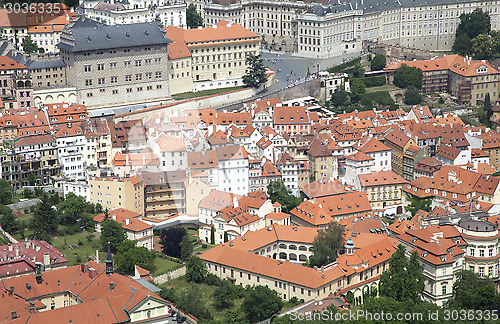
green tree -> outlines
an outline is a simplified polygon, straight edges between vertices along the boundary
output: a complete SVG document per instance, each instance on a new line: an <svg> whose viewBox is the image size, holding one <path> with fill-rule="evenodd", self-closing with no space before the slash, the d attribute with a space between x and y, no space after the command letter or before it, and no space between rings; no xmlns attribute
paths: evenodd
<svg viewBox="0 0 500 324"><path fill-rule="evenodd" d="M213 316L210 311L206 304L205 299L202 295L199 285L190 285L186 290L181 291L180 295L176 304L179 308L188 313L193 315L199 319L206 320L211 320Z"/></svg>
<svg viewBox="0 0 500 324"><path fill-rule="evenodd" d="M14 188L12 187L10 182L4 179L0 179L0 204L5 205L11 204L12 203L12 199L14 192Z"/></svg>
<svg viewBox="0 0 500 324"><path fill-rule="evenodd" d="M266 286L256 286L253 288L249 288L246 294L243 302L241 306L247 320L253 323L258 322L271 317L273 315L278 313L283 307L283 302L276 292L270 289Z"/></svg>
<svg viewBox="0 0 500 324"><path fill-rule="evenodd" d="M487 121L489 126L491 123L491 118L493 113L490 99L490 95L488 91L485 96L484 102L483 105L483 111L485 115Z"/></svg>
<svg viewBox="0 0 500 324"><path fill-rule="evenodd" d="M215 244L215 230L213 226L211 226L211 233L210 240L210 244L213 244L211 245Z"/></svg>
<svg viewBox="0 0 500 324"><path fill-rule="evenodd" d="M24 188L22 192L22 194L26 199L30 199L35 197L35 195L34 191L28 188Z"/></svg>
<svg viewBox="0 0 500 324"><path fill-rule="evenodd" d="M69 7L73 8L77 8L80 4L79 0L64 0L63 3Z"/></svg>
<svg viewBox="0 0 500 324"><path fill-rule="evenodd" d="M420 210L427 212L431 212L431 206L432 198L430 197L423 197L421 198L417 196L406 193L406 197L410 202L405 208L406 211L411 213L412 217Z"/></svg>
<svg viewBox="0 0 500 324"><path fill-rule="evenodd" d="M266 69L261 59L260 55L248 54L246 58L246 64L247 66L246 73L242 78L245 85L248 87L258 88L260 86L266 81Z"/></svg>
<svg viewBox="0 0 500 324"><path fill-rule="evenodd" d="M359 101L361 95L365 93L366 92L366 88L364 83L363 80L359 79L352 79L350 87L351 88L350 95L353 102L355 102Z"/></svg>
<svg viewBox="0 0 500 324"><path fill-rule="evenodd" d="M412 87L411 87L407 89L406 90L404 94L404 100L405 104L410 105L415 105L419 104L422 100L422 96L416 88Z"/></svg>
<svg viewBox="0 0 500 324"><path fill-rule="evenodd" d="M134 265L136 265L152 272L156 270L155 262L156 256L156 252L153 250L149 250L144 247L140 247L136 246L136 242L131 240L125 240L119 244L117 248L117 253L115 257L116 265L119 272L124 274L133 275L135 271Z"/></svg>
<svg viewBox="0 0 500 324"><path fill-rule="evenodd" d="M492 58L494 54L495 47L494 40L492 36L488 34L481 34L472 40L472 45L471 54L477 59L484 60L488 60Z"/></svg>
<svg viewBox="0 0 500 324"><path fill-rule="evenodd" d="M108 241L113 254L116 254L120 245L128 238L125 232L120 223L119 223L114 220L110 219L106 219L101 222L101 228L100 247L101 251L107 251Z"/></svg>
<svg viewBox="0 0 500 324"><path fill-rule="evenodd" d="M193 243L191 239L191 235L187 234L183 236L183 237L180 244L181 250L181 259L183 260L187 260L192 256L193 250Z"/></svg>
<svg viewBox="0 0 500 324"><path fill-rule="evenodd" d="M192 2L186 10L186 20L188 28L193 29L193 28L197 28L201 26L203 26L203 20L201 16L197 11L195 6Z"/></svg>
<svg viewBox="0 0 500 324"><path fill-rule="evenodd" d="M58 219L56 211L53 206L50 195L45 194L40 198L40 202L37 204L33 213L33 217L30 222L29 228L33 231L33 237L36 239L48 241L50 242L51 238L51 235L56 233L58 225Z"/></svg>
<svg viewBox="0 0 500 324"><path fill-rule="evenodd" d="M36 43L34 43L30 36L28 36L24 38L22 44L23 49L26 54L36 53L40 51L40 49Z"/></svg>
<svg viewBox="0 0 500 324"><path fill-rule="evenodd" d="M74 193L69 193L57 206L57 210L59 211L60 215L61 224L68 226L75 226L93 229L94 225L93 217L89 213L95 210L93 205L85 201L83 197L75 195Z"/></svg>
<svg viewBox="0 0 500 324"><path fill-rule="evenodd" d="M171 227L161 231L160 238L160 244L162 247L162 253L176 258L181 258L181 243L184 237L187 233L185 229L180 227Z"/></svg>
<svg viewBox="0 0 500 324"><path fill-rule="evenodd" d="M333 106L338 107L345 106L349 104L349 96L347 92L345 91L344 87L340 86L342 87L337 87L331 96L330 102Z"/></svg>
<svg viewBox="0 0 500 324"><path fill-rule="evenodd" d="M14 214L12 210L8 207L4 205L0 205L0 226L7 232L11 234L16 234L19 230L21 225L20 222Z"/></svg>
<svg viewBox="0 0 500 324"><path fill-rule="evenodd" d="M500 301L493 282L488 277L481 277L475 273L467 270L463 270L457 273L457 278L453 285L453 298L449 300L448 305L453 308L478 310L493 309L497 306Z"/></svg>
<svg viewBox="0 0 500 324"><path fill-rule="evenodd" d="M338 256L340 251L343 247L343 239L345 232L344 227L340 225L336 222L330 222L325 229L321 229L313 241L312 245L313 249L313 255L310 260L310 265L319 267L330 263L335 261Z"/></svg>
<svg viewBox="0 0 500 324"><path fill-rule="evenodd" d="M391 298L398 302L411 301L420 301L420 295L424 288L424 277L418 260L418 256L415 251L408 260L405 255L405 248L403 245L399 245L396 251L394 252L389 261L389 268L381 274L379 287L380 295Z"/></svg>
<svg viewBox="0 0 500 324"><path fill-rule="evenodd" d="M203 260L196 256L191 256L188 260L186 264L186 279L190 282L200 283L204 282L205 278L207 275L207 270L203 261Z"/></svg>
<svg viewBox="0 0 500 324"><path fill-rule="evenodd" d="M267 187L267 191L269 198L273 203L277 201L282 205L282 211L285 213L289 213L293 209L298 206L301 202L300 198L294 196L288 188L287 189L282 180L274 180L276 181L271 181Z"/></svg>
<svg viewBox="0 0 500 324"><path fill-rule="evenodd" d="M403 63L396 71L394 75L394 85L395 85L401 88L408 88L413 86L417 89L421 89L423 81L423 73L421 69L414 67L410 67Z"/></svg>
<svg viewBox="0 0 500 324"><path fill-rule="evenodd" d="M386 59L384 55L382 54L376 54L372 59L370 63L371 65L371 71L378 71L383 70L386 64Z"/></svg>
<svg viewBox="0 0 500 324"><path fill-rule="evenodd" d="M490 18L488 12L483 12L481 8L476 8L473 12L466 14L460 14L460 22L456 30L455 35L455 40L452 49L455 52L462 55L471 54L472 46L472 40L480 34L488 34L491 30L491 25Z"/></svg>
<svg viewBox="0 0 500 324"><path fill-rule="evenodd" d="M37 177L33 174L35 173L31 172L28 175L27 180L31 186L32 186L36 185Z"/></svg>
<svg viewBox="0 0 500 324"><path fill-rule="evenodd" d="M234 299L236 298L235 294L235 290L232 284L228 280L223 280L221 284L214 291L212 296L213 296L215 300L214 305L219 310L227 309L233 307L234 303Z"/></svg>

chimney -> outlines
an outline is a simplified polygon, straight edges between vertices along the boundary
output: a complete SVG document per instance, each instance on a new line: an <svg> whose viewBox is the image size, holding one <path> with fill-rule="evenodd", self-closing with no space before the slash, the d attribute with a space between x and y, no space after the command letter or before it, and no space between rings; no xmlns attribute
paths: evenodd
<svg viewBox="0 0 500 324"><path fill-rule="evenodd" d="M116 222L116 214L113 214L112 216L112 220L115 220Z"/></svg>
<svg viewBox="0 0 500 324"><path fill-rule="evenodd" d="M24 242L26 243L26 248L29 249L31 244L29 241Z"/></svg>
<svg viewBox="0 0 500 324"><path fill-rule="evenodd" d="M50 266L50 256L49 252L45 252L43 255L43 262L45 266L45 267Z"/></svg>
<svg viewBox="0 0 500 324"><path fill-rule="evenodd" d="M15 256L18 257L19 257L19 246L16 246L15 249Z"/></svg>
<svg viewBox="0 0 500 324"><path fill-rule="evenodd" d="M130 219L128 218L126 218L125 225L129 225L130 223Z"/></svg>
<svg viewBox="0 0 500 324"><path fill-rule="evenodd" d="M34 302L30 301L30 313L34 313L35 311L35 309Z"/></svg>
<svg viewBox="0 0 500 324"><path fill-rule="evenodd" d="M8 246L9 253L10 252L14 251L13 250L13 247L10 243Z"/></svg>
<svg viewBox="0 0 500 324"><path fill-rule="evenodd" d="M109 282L109 291L112 291L114 288L114 283L113 282Z"/></svg>
<svg viewBox="0 0 500 324"><path fill-rule="evenodd" d="M239 206L238 202L238 198L237 197L233 197L233 206L234 208L238 208Z"/></svg>
<svg viewBox="0 0 500 324"><path fill-rule="evenodd" d="M35 248L36 252L40 251L41 247L40 245L36 245L36 250Z"/></svg>
<svg viewBox="0 0 500 324"><path fill-rule="evenodd" d="M12 319L13 320L17 318L18 318L17 313L17 311L11 311L11 315Z"/></svg>
<svg viewBox="0 0 500 324"><path fill-rule="evenodd" d="M14 290L15 292L14 288L15 287L11 285L10 288L9 293L10 291L10 295L14 295Z"/></svg>
<svg viewBox="0 0 500 324"><path fill-rule="evenodd" d="M3 259L4 261L7 260L7 249L4 248L3 251Z"/></svg>

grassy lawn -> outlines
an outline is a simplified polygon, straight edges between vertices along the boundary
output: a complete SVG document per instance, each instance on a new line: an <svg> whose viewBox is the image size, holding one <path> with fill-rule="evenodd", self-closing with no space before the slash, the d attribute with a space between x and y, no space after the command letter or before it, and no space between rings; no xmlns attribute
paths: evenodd
<svg viewBox="0 0 500 324"><path fill-rule="evenodd" d="M203 247L203 244L199 245L198 247L194 248L194 252L203 252L208 250L215 246L216 245L207 244L209 243L204 243L205 245L205 247Z"/></svg>
<svg viewBox="0 0 500 324"><path fill-rule="evenodd" d="M153 275L157 276L177 269L183 266L182 265L182 264L168 260L163 258L157 257L155 260L155 264L157 268Z"/></svg>
<svg viewBox="0 0 500 324"><path fill-rule="evenodd" d="M224 320L224 310L220 311L216 309L212 295L215 290L218 286L210 286L204 283L200 284L191 283L186 281L185 276L179 278L175 279L168 283L161 285L160 287L174 288L177 296L182 292L189 288L190 286L195 285L197 286L200 292L201 298L199 302L203 303L209 309L213 316L215 320ZM235 299L233 308L230 309L233 310L239 308L243 301L243 299Z"/></svg>
<svg viewBox="0 0 500 324"><path fill-rule="evenodd" d="M24 222L27 223L30 221L33 216L33 213L29 212L28 213L24 213L21 217L18 217L19 220Z"/></svg>
<svg viewBox="0 0 500 324"><path fill-rule="evenodd" d="M388 85L387 85L376 87L366 88L366 91L367 93L381 91L390 91L399 89L397 86L390 84Z"/></svg>
<svg viewBox="0 0 500 324"><path fill-rule="evenodd" d="M99 241L95 236L89 244L86 237L88 234L87 232L83 232L72 235L67 235L53 238L52 245L56 248L62 253L64 253L66 258L69 260L68 265L69 266L77 265L77 254L81 259L84 263L88 258L90 256L95 254L96 249L98 249ZM71 249L69 245L75 244L78 246L74 249ZM81 240L82 245L77 244ZM102 262L105 259L101 259Z"/></svg>
<svg viewBox="0 0 500 324"><path fill-rule="evenodd" d="M218 94L231 91L238 90L246 88L245 86L238 86L236 87L232 87L216 89L206 90L195 92L188 92L172 95L172 98L177 100L181 100L200 97L211 95Z"/></svg>

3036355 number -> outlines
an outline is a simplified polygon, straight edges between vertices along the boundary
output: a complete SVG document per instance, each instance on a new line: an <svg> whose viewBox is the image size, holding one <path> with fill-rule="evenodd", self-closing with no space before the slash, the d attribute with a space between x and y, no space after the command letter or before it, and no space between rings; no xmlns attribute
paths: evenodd
<svg viewBox="0 0 500 324"><path fill-rule="evenodd" d="M62 9L55 3L8 3L3 6L6 10L7 14L30 13L53 13L58 14Z"/></svg>

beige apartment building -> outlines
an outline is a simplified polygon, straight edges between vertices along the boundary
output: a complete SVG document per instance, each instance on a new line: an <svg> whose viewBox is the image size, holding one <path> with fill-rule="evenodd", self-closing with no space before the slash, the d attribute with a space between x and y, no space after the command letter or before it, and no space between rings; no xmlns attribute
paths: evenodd
<svg viewBox="0 0 500 324"><path fill-rule="evenodd" d="M204 90L204 87L210 87L210 81L214 81L211 87L228 87L241 85L241 78L245 73L246 67L246 58L248 54L259 55L261 37L238 24L225 21L221 21L210 27L194 29L181 29L176 27L170 26L166 29L168 35L172 34L174 39L178 41L183 40L187 46L191 54L192 60L192 75L195 86L195 90ZM208 85L201 83L198 88L195 83L209 81Z"/></svg>
<svg viewBox="0 0 500 324"><path fill-rule="evenodd" d="M402 193L401 188L409 182L400 176L392 171L380 171L378 172L374 172L367 174L359 174L356 183L357 187L366 192L371 205L374 211L383 209L389 206L401 206L397 209L402 212Z"/></svg>
<svg viewBox="0 0 500 324"><path fill-rule="evenodd" d="M168 54L165 48L171 41L166 36L165 29L156 22L109 26L82 18L64 28L59 46L61 57L66 64L66 75L68 85L76 87L77 101L91 108L110 105L141 103L151 101L156 101L169 97L168 80Z"/></svg>
<svg viewBox="0 0 500 324"><path fill-rule="evenodd" d="M150 172L143 174L145 190L144 189L145 201L145 209L144 216L152 218L158 217L162 218L186 213L186 190L185 186L186 176L186 172L179 170L180 171L160 172Z"/></svg>
<svg viewBox="0 0 500 324"><path fill-rule="evenodd" d="M80 124L84 132L86 143L84 150L84 159L85 157L87 167L95 167L101 169L110 168L112 165L113 154L112 156L112 144L110 130L108 123L104 119L104 121L93 119Z"/></svg>
<svg viewBox="0 0 500 324"><path fill-rule="evenodd" d="M92 177L89 181L89 198L91 203L98 203L102 205L103 209L113 210L112 209L122 208L144 215L144 184L143 179L137 176L133 176L129 178L111 178L113 177L102 178Z"/></svg>

